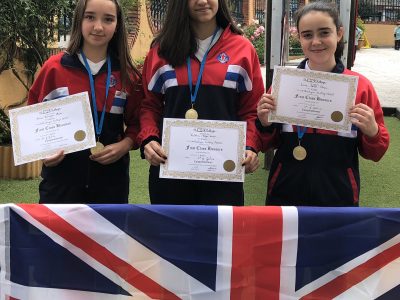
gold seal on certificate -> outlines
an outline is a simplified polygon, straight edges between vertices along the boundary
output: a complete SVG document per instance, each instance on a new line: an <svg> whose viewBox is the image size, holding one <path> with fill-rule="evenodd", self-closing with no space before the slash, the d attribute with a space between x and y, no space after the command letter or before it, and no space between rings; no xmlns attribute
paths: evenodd
<svg viewBox="0 0 400 300"><path fill-rule="evenodd" d="M188 119L198 119L198 114L196 110L192 108L188 110L187 111L185 114L185 118Z"/></svg>
<svg viewBox="0 0 400 300"><path fill-rule="evenodd" d="M86 132L83 130L79 130L77 131L76 131L74 135L74 139L79 142L84 140L86 137Z"/></svg>
<svg viewBox="0 0 400 300"><path fill-rule="evenodd" d="M228 172L231 172L235 170L236 166L234 161L232 160L226 160L223 165L224 170Z"/></svg>
<svg viewBox="0 0 400 300"><path fill-rule="evenodd" d="M92 154L96 154L102 151L103 151L104 147L104 146L101 142L97 141L95 147L92 147L90 150L90 151Z"/></svg>
<svg viewBox="0 0 400 300"><path fill-rule="evenodd" d="M339 111L334 111L331 115L331 117L332 121L337 122L341 122L343 119L343 113L342 113Z"/></svg>
<svg viewBox="0 0 400 300"><path fill-rule="evenodd" d="M293 150L293 155L295 159L301 161L305 159L307 155L307 152L305 148L299 145L300 146L296 146Z"/></svg>

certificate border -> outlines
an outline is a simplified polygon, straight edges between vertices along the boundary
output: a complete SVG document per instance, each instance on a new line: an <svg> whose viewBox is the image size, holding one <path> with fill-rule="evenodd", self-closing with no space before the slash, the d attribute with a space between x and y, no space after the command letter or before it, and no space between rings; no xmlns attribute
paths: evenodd
<svg viewBox="0 0 400 300"><path fill-rule="evenodd" d="M190 179L199 180L225 181L240 182L244 182L244 169L241 165L245 152L246 130L247 125L246 122L238 121L228 121L194 120L182 119L164 118L163 141L163 148L167 156L169 155L171 134L171 127L194 127L207 128L230 129L235 129L239 131L238 148L237 156L239 161L234 162L237 164L236 172L232 173L214 173L194 172L168 171L168 158L166 162L160 166L160 178Z"/></svg>
<svg viewBox="0 0 400 300"><path fill-rule="evenodd" d="M291 75L289 76L305 77L315 79L319 79L331 81L336 81L349 83L349 89L346 107L348 112L355 101L358 83L358 78L357 76L332 73L285 67L279 66L275 66L274 75L274 79L272 85L272 94L277 104L279 100L278 97L282 74ZM348 114L344 113L344 120L343 124L337 124L320 121L307 120L280 115L279 116L275 110L270 113L269 121L274 122L286 123L296 125L318 128L343 132L350 132L352 123Z"/></svg>
<svg viewBox="0 0 400 300"><path fill-rule="evenodd" d="M76 102L81 102L86 128L82 128L87 132L87 138L83 141L70 146L64 147L62 148L65 154L74 152L89 148L95 145L95 139L92 112L90 106L88 94L87 91L62 98L44 102L15 109L9 111L14 159L15 165L18 165L42 159L54 154L57 149L55 149L39 152L25 156L21 154L21 143L19 137L19 123L17 122L18 116L31 113L36 113L44 109L55 107L58 107ZM90 137L94 137L91 142Z"/></svg>

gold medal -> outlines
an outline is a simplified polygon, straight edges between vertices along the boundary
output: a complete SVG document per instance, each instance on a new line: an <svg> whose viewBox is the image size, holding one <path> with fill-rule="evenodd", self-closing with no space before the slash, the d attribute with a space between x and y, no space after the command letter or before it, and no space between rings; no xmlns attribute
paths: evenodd
<svg viewBox="0 0 400 300"><path fill-rule="evenodd" d="M185 114L185 118L188 119L198 119L198 114L196 110L192 108L188 110L187 111Z"/></svg>
<svg viewBox="0 0 400 300"><path fill-rule="evenodd" d="M300 145L298 146L296 146L293 150L293 155L295 159L301 161L305 159L307 155L307 152L305 148Z"/></svg>
<svg viewBox="0 0 400 300"><path fill-rule="evenodd" d="M234 161L232 160L226 160L223 165L223 167L227 172L231 172L235 170L236 165Z"/></svg>
<svg viewBox="0 0 400 300"><path fill-rule="evenodd" d="M104 145L100 142L99 141L97 142L96 143L95 147L92 147L90 150L90 151L92 154L96 154L102 151L103 151L104 147Z"/></svg>

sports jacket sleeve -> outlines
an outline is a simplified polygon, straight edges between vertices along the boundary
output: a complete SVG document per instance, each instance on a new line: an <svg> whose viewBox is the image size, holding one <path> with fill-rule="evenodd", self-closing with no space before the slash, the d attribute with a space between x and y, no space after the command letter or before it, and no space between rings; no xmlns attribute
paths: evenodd
<svg viewBox="0 0 400 300"><path fill-rule="evenodd" d="M241 93L238 111L238 116L242 121L246 121L247 127L246 146L253 148L256 152L260 151L262 146L260 134L255 125L255 121L257 117L257 104L261 97L264 92L264 85L261 73L260 63L256 52L251 45L251 57L245 62L249 65L244 66L247 71L249 76L252 83L252 90Z"/></svg>
<svg viewBox="0 0 400 300"><path fill-rule="evenodd" d="M124 115L124 122L126 126L125 132L125 136L131 138L134 143L133 149L138 149L140 145L138 138L138 135L140 131L140 122L139 120L141 103L144 96L143 86L140 78L136 75L132 82L129 90L129 94L127 96L126 112Z"/></svg>
<svg viewBox="0 0 400 300"><path fill-rule="evenodd" d="M385 126L384 122L383 113L378 97L374 88L370 81L364 77L360 76L359 87L361 100L360 101L370 107L374 110L375 118L378 125L378 133L375 137L371 138L366 136L359 130L359 144L358 146L360 155L366 159L369 159L375 161L379 161L385 153L388 148L389 144L389 134Z"/></svg>
<svg viewBox="0 0 400 300"><path fill-rule="evenodd" d="M138 139L139 144L141 144L150 137L160 138L159 126L158 125L162 118L163 105L162 94L154 93L148 90L149 83L151 79L154 61L153 59L157 54L157 50L154 48L152 48L146 58L144 64L142 74L144 96L141 107L140 114L140 126L141 128Z"/></svg>

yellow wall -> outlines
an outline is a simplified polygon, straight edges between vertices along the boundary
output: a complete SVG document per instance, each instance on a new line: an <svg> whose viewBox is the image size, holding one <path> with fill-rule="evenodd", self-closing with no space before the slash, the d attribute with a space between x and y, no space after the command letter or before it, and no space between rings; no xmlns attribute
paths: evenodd
<svg viewBox="0 0 400 300"><path fill-rule="evenodd" d="M27 96L27 92L25 88L12 72L11 70L5 70L0 75L0 107L8 106L19 101ZM21 64L16 63L16 70L22 68ZM26 78L20 71L19 75L23 78Z"/></svg>
<svg viewBox="0 0 400 300"><path fill-rule="evenodd" d="M393 34L395 26L396 25L384 24L365 24L366 29L365 33L370 44L374 47L393 47L394 45L394 39Z"/></svg>
<svg viewBox="0 0 400 300"><path fill-rule="evenodd" d="M134 60L139 59L145 57L149 49L151 42L153 39L153 34L149 22L147 15L146 4L145 0L141 0L140 13L140 22L138 35L134 45L131 50L131 55Z"/></svg>

